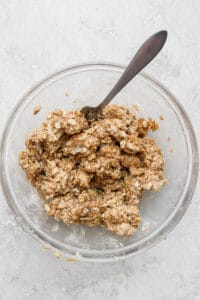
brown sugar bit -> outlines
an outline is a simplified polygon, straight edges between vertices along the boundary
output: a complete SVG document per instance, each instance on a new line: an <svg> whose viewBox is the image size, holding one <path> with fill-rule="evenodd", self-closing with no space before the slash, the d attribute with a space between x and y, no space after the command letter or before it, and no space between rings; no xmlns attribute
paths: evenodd
<svg viewBox="0 0 200 300"><path fill-rule="evenodd" d="M139 111L139 109L137 105L132 105L132 106L135 111Z"/></svg>
<svg viewBox="0 0 200 300"><path fill-rule="evenodd" d="M160 120L164 120L164 119L163 115L161 115L159 116Z"/></svg>
<svg viewBox="0 0 200 300"><path fill-rule="evenodd" d="M40 112L41 108L41 106L38 106L34 108L33 113L35 115L36 115Z"/></svg>
<svg viewBox="0 0 200 300"><path fill-rule="evenodd" d="M98 120L88 123L81 111L69 111L55 110L50 112L40 128L32 131L28 136L25 143L26 149L19 154L19 162L31 183L45 201L44 208L49 216L68 224L78 223L90 226L105 226L109 230L119 235L124 236L132 235L137 229L140 223L139 203L145 190L159 191L166 182L164 175L164 160L161 150L154 140L147 136L148 131L158 129L157 123L151 119L137 119L134 113L124 106L116 105L108 105L103 110L102 117ZM60 252L56 251L55 256L60 258Z"/></svg>

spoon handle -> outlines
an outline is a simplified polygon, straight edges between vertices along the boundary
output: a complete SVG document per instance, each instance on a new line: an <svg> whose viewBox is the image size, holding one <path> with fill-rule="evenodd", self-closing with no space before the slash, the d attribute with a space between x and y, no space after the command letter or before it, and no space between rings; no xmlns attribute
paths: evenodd
<svg viewBox="0 0 200 300"><path fill-rule="evenodd" d="M151 62L154 58L160 51L164 45L167 38L167 31L161 31L153 35L144 42L144 43L139 49L128 66L127 67L124 72L111 91L103 101L103 102L97 107L102 109L104 107L109 103L124 86L128 84L128 82L142 70L147 64Z"/></svg>

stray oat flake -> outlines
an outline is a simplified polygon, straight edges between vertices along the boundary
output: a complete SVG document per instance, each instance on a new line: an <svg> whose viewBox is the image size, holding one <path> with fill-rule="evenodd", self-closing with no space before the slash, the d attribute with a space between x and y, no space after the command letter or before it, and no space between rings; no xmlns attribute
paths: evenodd
<svg viewBox="0 0 200 300"><path fill-rule="evenodd" d="M39 113L41 109L41 106L38 106L34 108L33 113L35 115Z"/></svg>

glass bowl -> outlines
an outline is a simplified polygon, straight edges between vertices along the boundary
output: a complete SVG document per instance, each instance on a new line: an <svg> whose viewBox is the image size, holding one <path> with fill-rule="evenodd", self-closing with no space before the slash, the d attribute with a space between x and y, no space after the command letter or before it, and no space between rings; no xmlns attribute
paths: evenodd
<svg viewBox="0 0 200 300"><path fill-rule="evenodd" d="M126 86L122 92L116 96L113 102L127 106L132 110L135 104L140 109L135 113L139 117L150 117L158 121L160 129L151 134L163 151L166 164L165 173L169 183L158 193L146 192L140 206L142 221L136 233L129 237L121 237L101 227L89 227L82 225L73 225L67 226L60 222L59 223L52 218L47 217L43 202L27 180L24 173L18 163L18 154L23 149L26 135L34 128L40 127L48 112L57 109L71 110L79 109L87 104L94 106L106 96L124 70L124 66L100 63L75 66L64 69L50 76L36 85L22 98L13 111L7 123L2 137L1 148L1 183L4 196L11 210L26 231L43 242L47 243L60 250L64 255L77 256L81 259L96 261L105 261L123 258L137 253L148 248L165 237L174 226L178 223L188 207L195 189L198 175L198 152L196 138L190 120L181 105L171 93L157 81L144 73L140 74ZM33 116L33 109L38 106L42 106L39 114ZM158 118L162 115L164 120Z"/></svg>

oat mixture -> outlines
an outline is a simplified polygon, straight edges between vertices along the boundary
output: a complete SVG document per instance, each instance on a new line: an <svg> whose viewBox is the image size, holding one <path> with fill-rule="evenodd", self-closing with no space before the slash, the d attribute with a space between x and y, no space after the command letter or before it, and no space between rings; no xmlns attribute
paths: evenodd
<svg viewBox="0 0 200 300"><path fill-rule="evenodd" d="M159 126L151 119L136 119L135 115L127 108L117 105L111 105L104 108L102 118L89 124L82 113L78 111L67 112L60 110L56 110L48 114L47 118L42 127L31 132L26 139L26 150L21 152L19 156L19 162L31 183L45 200L45 208L49 216L53 216L57 220L62 220L65 224L79 223L86 224L90 226L103 225L115 233L123 236L133 234L140 222L138 204L142 197L143 190L158 191L166 182L163 171L164 163L162 152L153 139L146 136L148 130L156 130Z"/></svg>

